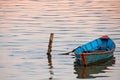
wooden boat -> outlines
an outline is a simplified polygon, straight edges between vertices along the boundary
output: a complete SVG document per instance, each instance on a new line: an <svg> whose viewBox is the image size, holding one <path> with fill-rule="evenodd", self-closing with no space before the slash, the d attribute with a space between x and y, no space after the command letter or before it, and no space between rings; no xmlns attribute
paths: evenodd
<svg viewBox="0 0 120 80"><path fill-rule="evenodd" d="M79 62L81 66L82 65L87 66L88 65L95 64L99 64L99 63L107 60L113 57L113 53L115 49L115 44L112 39L111 40L108 36L104 35L106 36L103 36L90 42L75 49L74 51L77 62Z"/></svg>

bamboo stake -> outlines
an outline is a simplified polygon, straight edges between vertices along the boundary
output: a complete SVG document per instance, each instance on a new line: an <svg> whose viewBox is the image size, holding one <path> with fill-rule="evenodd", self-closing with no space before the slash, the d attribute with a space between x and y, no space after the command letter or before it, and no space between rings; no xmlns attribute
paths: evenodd
<svg viewBox="0 0 120 80"><path fill-rule="evenodd" d="M47 54L50 55L50 54L52 50L52 45L54 33L51 33L50 36L48 48Z"/></svg>

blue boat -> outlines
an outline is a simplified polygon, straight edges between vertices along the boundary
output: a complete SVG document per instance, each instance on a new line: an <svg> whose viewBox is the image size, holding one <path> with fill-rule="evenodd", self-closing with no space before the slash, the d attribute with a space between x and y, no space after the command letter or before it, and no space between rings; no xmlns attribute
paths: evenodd
<svg viewBox="0 0 120 80"><path fill-rule="evenodd" d="M75 55L77 62L81 63L79 64L85 66L93 64L99 64L99 63L107 60L113 57L113 53L115 50L115 46L116 48L115 44L112 39L111 39L106 35L104 36L103 36L88 43L84 45L80 46L74 50Z"/></svg>

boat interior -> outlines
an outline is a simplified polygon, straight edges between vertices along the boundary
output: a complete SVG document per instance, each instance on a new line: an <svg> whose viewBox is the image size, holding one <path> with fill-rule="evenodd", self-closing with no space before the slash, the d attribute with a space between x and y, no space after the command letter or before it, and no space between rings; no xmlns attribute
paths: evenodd
<svg viewBox="0 0 120 80"><path fill-rule="evenodd" d="M82 46L78 47L75 51L75 53L81 54L82 53L90 52L103 51L109 51L115 48L115 44L113 42L110 38L99 38L97 39Z"/></svg>

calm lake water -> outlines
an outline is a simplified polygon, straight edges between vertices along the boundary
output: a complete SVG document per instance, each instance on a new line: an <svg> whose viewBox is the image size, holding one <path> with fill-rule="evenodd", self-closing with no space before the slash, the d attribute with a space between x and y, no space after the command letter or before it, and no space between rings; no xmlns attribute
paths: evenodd
<svg viewBox="0 0 120 80"><path fill-rule="evenodd" d="M120 75L119 77L120 71L120 0L0 0L0 79L3 80L80 80L84 79L99 80L120 80ZM108 35L113 39L116 44L116 50L114 53L115 60L111 59L110 61L105 63L101 65L85 67L81 67L75 64L75 59L73 55L59 55L59 54L70 51L79 46L99 37L103 35ZM46 56L48 46L49 38L49 33L54 33L54 38L53 45L51 53L52 57Z"/></svg>

